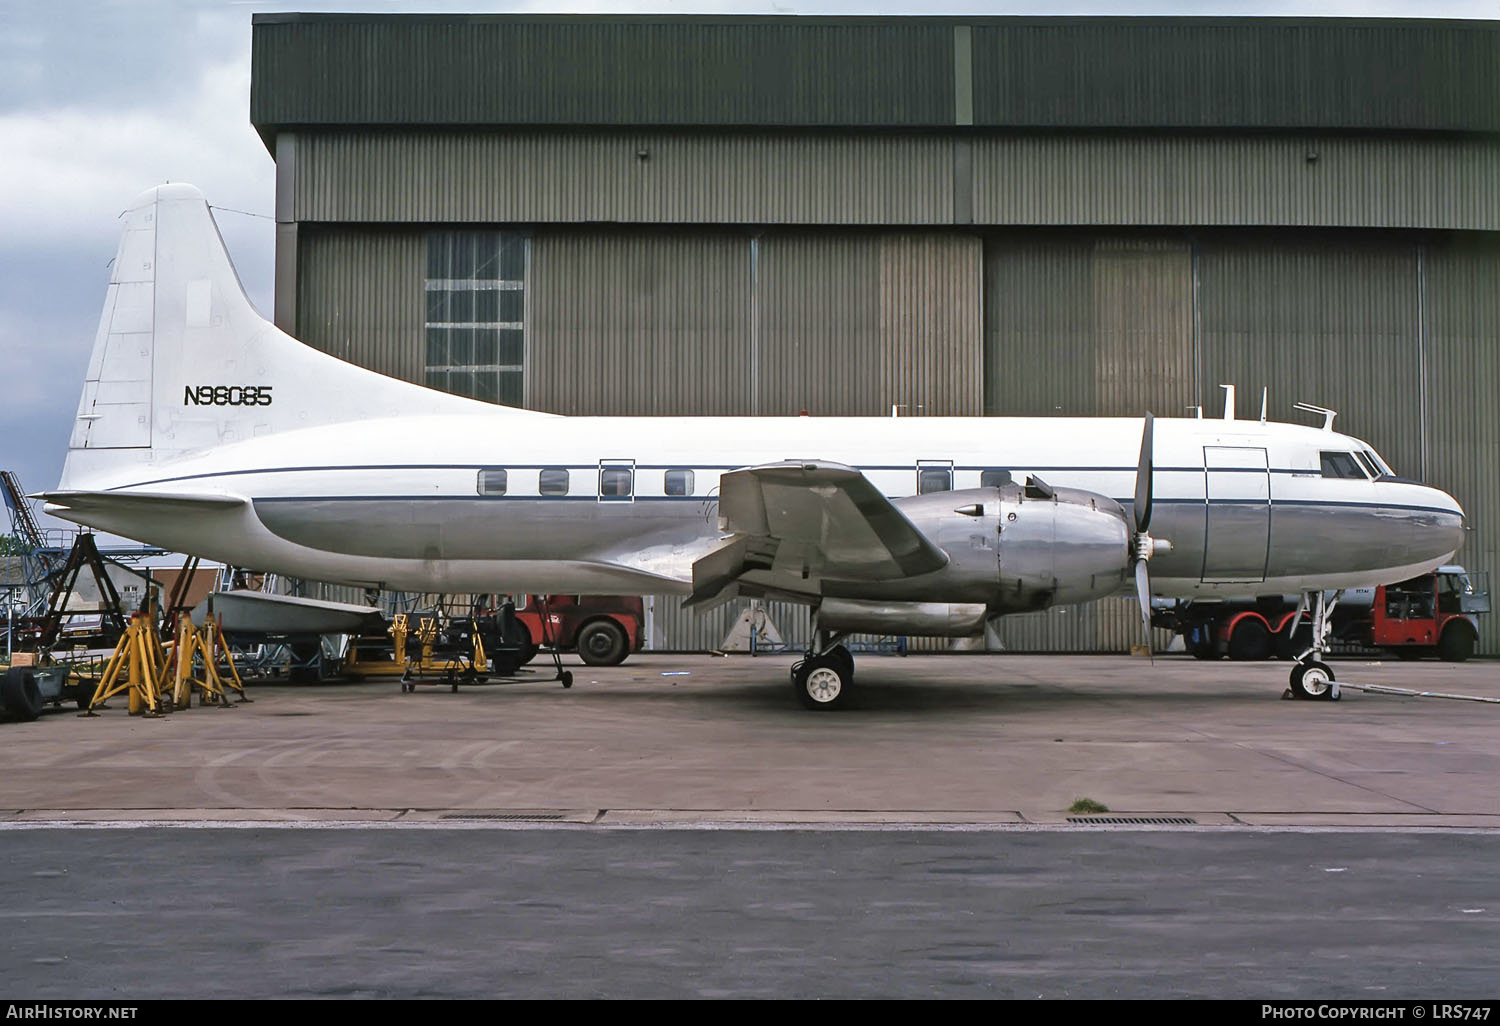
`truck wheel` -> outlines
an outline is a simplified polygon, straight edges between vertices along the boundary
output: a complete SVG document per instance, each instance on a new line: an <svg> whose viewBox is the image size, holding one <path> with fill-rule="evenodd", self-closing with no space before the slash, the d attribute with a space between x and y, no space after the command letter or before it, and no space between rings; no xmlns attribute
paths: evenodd
<svg viewBox="0 0 1500 1026"><path fill-rule="evenodd" d="M624 661L628 652L628 640L623 629L612 620L596 620L586 625L579 633L577 640L577 653L586 664L597 666L614 666Z"/></svg>
<svg viewBox="0 0 1500 1026"><path fill-rule="evenodd" d="M1284 660L1293 660L1312 646L1312 629L1309 623L1303 622L1292 629L1290 625L1277 636L1277 657Z"/></svg>
<svg viewBox="0 0 1500 1026"><path fill-rule="evenodd" d="M0 704L10 716L23 722L33 721L39 717L43 708L42 696L33 672L26 667L11 667L0 681Z"/></svg>
<svg viewBox="0 0 1500 1026"><path fill-rule="evenodd" d="M535 657L538 651L538 647L531 637L529 629L522 623L517 621L515 625L518 633L517 643L520 647L516 663L517 667L530 663Z"/></svg>
<svg viewBox="0 0 1500 1026"><path fill-rule="evenodd" d="M1456 662L1466 661L1473 653L1476 639L1473 629L1467 622L1453 622L1444 629L1437 647L1439 656L1443 661Z"/></svg>
<svg viewBox="0 0 1500 1026"><path fill-rule="evenodd" d="M1240 661L1249 661L1264 660L1271 655L1271 637L1268 628L1258 619L1248 618L1241 621L1234 627L1228 643L1228 654L1230 659Z"/></svg>

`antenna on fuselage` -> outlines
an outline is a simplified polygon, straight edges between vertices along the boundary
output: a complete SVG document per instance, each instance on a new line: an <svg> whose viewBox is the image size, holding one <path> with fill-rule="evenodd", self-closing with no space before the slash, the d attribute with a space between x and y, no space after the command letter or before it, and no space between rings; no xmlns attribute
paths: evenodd
<svg viewBox="0 0 1500 1026"><path fill-rule="evenodd" d="M1333 410L1302 402L1294 403L1294 409L1322 415L1326 418L1323 425L1323 430L1331 432L1336 412Z"/></svg>
<svg viewBox="0 0 1500 1026"><path fill-rule="evenodd" d="M1235 385L1231 384L1221 384L1220 387L1225 390L1223 419L1226 421L1232 421L1236 419L1235 414Z"/></svg>
<svg viewBox="0 0 1500 1026"><path fill-rule="evenodd" d="M1267 417L1268 387L1263 387L1261 408L1260 413L1260 423L1266 423Z"/></svg>

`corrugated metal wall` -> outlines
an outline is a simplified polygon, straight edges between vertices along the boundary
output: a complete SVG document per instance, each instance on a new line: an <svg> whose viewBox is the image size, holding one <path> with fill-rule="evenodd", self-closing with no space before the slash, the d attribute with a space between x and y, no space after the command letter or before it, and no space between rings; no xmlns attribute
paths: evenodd
<svg viewBox="0 0 1500 1026"><path fill-rule="evenodd" d="M533 240L527 328L527 406L552 412L603 415L718 415L750 413L750 239L741 233L639 234L571 232L537 233Z"/></svg>
<svg viewBox="0 0 1500 1026"><path fill-rule="evenodd" d="M580 124L893 126L930 127L953 124L967 113L978 126L1389 129L1491 131L1500 128L1500 94L1492 71L1500 61L1500 33L1493 22L1373 19L1018 18L616 17L258 14L253 16L251 118L257 128L349 124Z"/></svg>
<svg viewBox="0 0 1500 1026"><path fill-rule="evenodd" d="M969 220L982 225L1264 225L1500 229L1500 140L1473 137L1419 138L1012 135L966 140L946 135L673 134L660 132L343 133L323 131L297 134L292 216L301 222L607 222L871 225L934 225ZM972 149L972 184L962 171Z"/></svg>
<svg viewBox="0 0 1500 1026"><path fill-rule="evenodd" d="M595 222L924 224L953 221L953 140L936 136L765 134L683 135L657 131L573 133L528 131L500 133L298 133L294 210L297 221L396 222Z"/></svg>
<svg viewBox="0 0 1500 1026"><path fill-rule="evenodd" d="M253 22L251 116L253 123L347 124L608 124L889 125L941 123L952 118L952 28L907 18L877 22L809 19L639 18L317 15L255 15Z"/></svg>
<svg viewBox="0 0 1500 1026"><path fill-rule="evenodd" d="M1215 415L1219 409L1218 383L1236 383L1240 417L1258 417L1262 388L1266 389L1272 418L1308 420L1290 410L1293 402L1304 401L1340 411L1335 427L1371 442L1398 472L1414 477L1420 474L1420 373L1417 341L1419 292L1413 239L1365 235L1296 240L1264 237L1205 238L1200 251L1200 296L1204 401Z"/></svg>
<svg viewBox="0 0 1500 1026"><path fill-rule="evenodd" d="M1500 60L1500 32L1494 22L1264 18L1061 18L976 21L973 30L975 125L1127 127L1334 127L1495 130L1500 124L1500 94L1492 71Z"/></svg>
<svg viewBox="0 0 1500 1026"><path fill-rule="evenodd" d="M1422 350L1425 356L1426 406L1426 458L1428 479L1450 491L1464 505L1471 534L1458 559L1466 568L1488 570L1492 587L1500 585L1500 446L1500 264L1500 240L1492 236L1455 236L1422 246L1420 272L1424 285ZM1481 652L1500 653L1500 613L1481 617Z"/></svg>
<svg viewBox="0 0 1500 1026"><path fill-rule="evenodd" d="M1137 416L1143 409L1178 416L1194 395L1193 279L1191 246L1186 239L1138 233L1116 236L1087 232L1032 232L991 233L985 240L984 410L987 415L1034 416ZM1048 651L1121 651L1140 641L1139 612L1132 599L1122 598L1003 619L995 626L994 641L1007 650Z"/></svg>
<svg viewBox="0 0 1500 1026"><path fill-rule="evenodd" d="M297 325L295 335L308 344L343 359L397 378L422 382L425 305L426 232L304 226L299 237Z"/></svg>
<svg viewBox="0 0 1500 1026"><path fill-rule="evenodd" d="M757 244L758 414L887 415L895 404L907 415L976 415L981 403L980 245L976 237L926 233L765 234Z"/></svg>
<svg viewBox="0 0 1500 1026"><path fill-rule="evenodd" d="M981 224L1068 225L1320 226L1500 229L1500 140L1472 137L1368 137L1284 135L1227 136L1085 135L1054 134L985 136L974 140L974 220Z"/></svg>
<svg viewBox="0 0 1500 1026"><path fill-rule="evenodd" d="M1005 232L988 236L985 243L985 309L984 410L987 415L1030 416L1138 416L1143 408L1174 416L1193 402L1192 250L1185 239L1148 236L1101 236L1095 233Z"/></svg>

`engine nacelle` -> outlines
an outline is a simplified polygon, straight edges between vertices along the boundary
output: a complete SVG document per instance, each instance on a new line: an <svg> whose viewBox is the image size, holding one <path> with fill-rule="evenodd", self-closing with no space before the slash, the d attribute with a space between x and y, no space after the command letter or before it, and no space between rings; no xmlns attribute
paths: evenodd
<svg viewBox="0 0 1500 1026"><path fill-rule="evenodd" d="M951 563L927 582L929 594L964 603L983 603L993 615L1092 600L1118 593L1131 571L1131 529L1121 504L1101 494L1070 488L1055 488L1035 482L990 488L932 493L897 500L896 505L922 531L948 553Z"/></svg>

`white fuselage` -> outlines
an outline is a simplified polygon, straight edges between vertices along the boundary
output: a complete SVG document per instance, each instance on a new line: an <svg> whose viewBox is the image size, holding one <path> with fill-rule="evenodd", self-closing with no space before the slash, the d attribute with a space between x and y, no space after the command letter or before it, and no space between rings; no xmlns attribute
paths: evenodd
<svg viewBox="0 0 1500 1026"><path fill-rule="evenodd" d="M1143 421L1133 418L651 418L521 417L475 405L473 414L362 419L253 438L148 464L119 465L106 451L71 453L70 487L179 495L231 495L252 501L221 513L63 513L111 532L241 565L330 581L422 591L686 593L694 561L722 541L715 502L721 473L792 458L834 461L859 469L888 498L917 494L920 466L936 484L950 464L952 490L980 488L987 470L1098 493L1132 506ZM1152 562L1152 591L1163 596L1269 594L1369 585L1404 579L1450 560L1462 539L1462 509L1443 491L1389 477L1329 478L1320 469L1320 453L1368 451L1358 439L1313 427L1240 420L1179 419L1155 421L1153 534L1173 547ZM601 466L629 470L629 495L600 495ZM481 490L504 469L504 494Z"/></svg>

